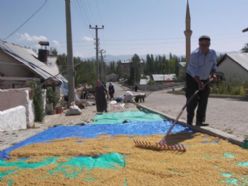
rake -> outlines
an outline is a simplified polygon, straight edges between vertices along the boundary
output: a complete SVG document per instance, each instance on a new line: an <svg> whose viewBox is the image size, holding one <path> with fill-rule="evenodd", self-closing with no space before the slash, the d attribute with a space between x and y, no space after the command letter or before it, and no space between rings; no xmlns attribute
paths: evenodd
<svg viewBox="0 0 248 186"><path fill-rule="evenodd" d="M170 145L157 143L153 144L149 142L137 140L134 140L135 146L139 148L154 150L159 151L168 150L181 152L185 152L186 151L186 147L185 149L184 145L180 144Z"/></svg>
<svg viewBox="0 0 248 186"><path fill-rule="evenodd" d="M168 130L166 134L159 143L152 144L152 143L145 141L134 140L135 146L141 148L156 150L160 151L163 150L170 150L174 151L185 152L186 150L186 149L183 144L178 144L168 145L167 140L168 137L171 133L173 129L176 125L178 121L185 109L192 100L197 96L200 91L200 88L198 91L197 89L191 97L190 97L186 103L182 108L180 112L175 120L173 120L172 124ZM210 81L209 81L203 85L203 89L210 83L214 80L211 77Z"/></svg>

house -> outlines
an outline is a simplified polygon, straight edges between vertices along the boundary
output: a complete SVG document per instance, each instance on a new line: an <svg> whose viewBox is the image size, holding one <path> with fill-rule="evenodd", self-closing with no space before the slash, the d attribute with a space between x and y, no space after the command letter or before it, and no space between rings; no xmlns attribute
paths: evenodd
<svg viewBox="0 0 248 186"><path fill-rule="evenodd" d="M130 61L128 60L124 61L123 61L119 63L120 67L119 65L120 71L121 72L123 76L129 76L130 74Z"/></svg>
<svg viewBox="0 0 248 186"><path fill-rule="evenodd" d="M119 77L117 74L113 73L106 75L106 81L109 82L117 82Z"/></svg>
<svg viewBox="0 0 248 186"><path fill-rule="evenodd" d="M123 77L129 77L130 75L131 60L126 60L121 62L117 65L121 65L119 66L120 70L120 71ZM141 74L145 72L144 71L145 63L143 59L141 59L140 66L140 70Z"/></svg>
<svg viewBox="0 0 248 186"><path fill-rule="evenodd" d="M218 63L218 67L217 72L221 74L223 74L225 80L229 82L239 82L243 83L244 82L248 82L248 53L228 53L224 55L224 56Z"/></svg>
<svg viewBox="0 0 248 186"><path fill-rule="evenodd" d="M59 70L56 64L57 57L49 57L49 52L46 47L50 44L47 42L42 42L38 43L42 46L45 46L45 49L39 49L38 55L32 50L13 43L6 42L0 40L0 89L21 88L28 87L30 86L30 82L35 81L41 82L45 86L53 86L57 87L60 94L67 94L67 86L68 82L63 76L59 74Z"/></svg>
<svg viewBox="0 0 248 186"><path fill-rule="evenodd" d="M158 82L156 83L168 82L175 81L176 79L176 74L152 74L152 77L153 81Z"/></svg>
<svg viewBox="0 0 248 186"><path fill-rule="evenodd" d="M140 81L139 85L143 86L141 85L147 85L148 84L150 80L150 76L145 76L145 77L144 79L144 75L143 78L140 79Z"/></svg>

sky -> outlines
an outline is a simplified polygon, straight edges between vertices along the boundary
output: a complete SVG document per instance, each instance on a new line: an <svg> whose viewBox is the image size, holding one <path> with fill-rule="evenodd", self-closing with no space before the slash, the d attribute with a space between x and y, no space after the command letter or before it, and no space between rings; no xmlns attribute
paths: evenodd
<svg viewBox="0 0 248 186"><path fill-rule="evenodd" d="M178 55L184 55L185 51L185 38L184 34L185 26L186 0L71 0L73 47L74 56L79 56L85 58L95 56L95 51L94 40L95 34L94 30L89 30L89 24L96 25L105 25L104 30L99 30L100 44L100 48L106 50L106 54L111 55L128 55L136 53L140 55L151 54L167 54L172 53ZM248 41L248 33L242 33L242 30L248 26L248 0L189 0L191 13L191 24L193 33L192 38L192 49L197 48L197 40L200 35L209 35L212 39L212 48L221 53L228 52L239 51ZM52 47L56 47L60 54L66 51L66 45L65 4L65 0L48 0L46 4L42 10L11 37L7 41L34 48L38 48L38 40L49 40ZM6 36L14 30L30 16L46 0L0 0L0 23L1 27L0 32L0 38L5 40Z"/></svg>

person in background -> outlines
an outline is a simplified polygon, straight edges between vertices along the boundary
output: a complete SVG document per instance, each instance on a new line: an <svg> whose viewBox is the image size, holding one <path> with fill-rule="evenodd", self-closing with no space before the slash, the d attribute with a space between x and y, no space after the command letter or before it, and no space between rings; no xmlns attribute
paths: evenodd
<svg viewBox="0 0 248 186"><path fill-rule="evenodd" d="M216 52L209 48L211 40L209 36L201 36L199 39L199 48L194 51L191 55L190 60L187 66L186 75L186 97L188 101L195 91L200 90L198 97L195 97L187 106L187 123L192 126L196 107L197 107L196 122L196 126L205 126L209 125L205 123L207 106L210 89L208 85L204 86L209 80L210 76L216 78L215 74L217 66L217 59Z"/></svg>
<svg viewBox="0 0 248 186"><path fill-rule="evenodd" d="M87 89L85 85L83 87L82 85L81 99L87 99L88 90Z"/></svg>
<svg viewBox="0 0 248 186"><path fill-rule="evenodd" d="M138 90L138 86L136 84L134 88L135 92L139 91Z"/></svg>
<svg viewBox="0 0 248 186"><path fill-rule="evenodd" d="M107 112L107 98L106 100L107 91L106 89L101 82L101 81L98 80L96 84L95 96L96 102L96 106L97 112Z"/></svg>
<svg viewBox="0 0 248 186"><path fill-rule="evenodd" d="M110 97L110 99L111 101L114 97L115 90L113 85L110 81L108 89Z"/></svg>

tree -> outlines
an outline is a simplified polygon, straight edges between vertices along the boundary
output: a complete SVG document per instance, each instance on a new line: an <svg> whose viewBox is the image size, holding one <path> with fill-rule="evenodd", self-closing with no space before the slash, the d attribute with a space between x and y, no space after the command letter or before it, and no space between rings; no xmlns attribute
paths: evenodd
<svg viewBox="0 0 248 186"><path fill-rule="evenodd" d="M120 78L121 76L122 78L123 74L121 70L121 61L118 61L117 64L116 71L117 75L119 75Z"/></svg>
<svg viewBox="0 0 248 186"><path fill-rule="evenodd" d="M136 54L135 53L131 60L130 69L130 76L129 83L132 85L139 83L141 74L140 73L140 63L141 61L138 55Z"/></svg>
<svg viewBox="0 0 248 186"><path fill-rule="evenodd" d="M114 73L116 73L116 66L115 62L111 62L110 65L110 69L108 70L110 70L109 74Z"/></svg>
<svg viewBox="0 0 248 186"><path fill-rule="evenodd" d="M80 59L79 61L75 60L75 83L77 87L79 84L86 83L91 85L95 85L97 79L96 72L96 62L88 60L87 61L83 61Z"/></svg>
<svg viewBox="0 0 248 186"><path fill-rule="evenodd" d="M95 85L96 79L96 62L91 60L83 60L79 57L75 57L74 59L75 75L75 85L77 86L80 84L85 83L93 85ZM68 77L67 68L67 56L64 54L60 55L58 55L57 64L59 68L59 72L67 78Z"/></svg>
<svg viewBox="0 0 248 186"><path fill-rule="evenodd" d="M44 118L45 115L44 110L44 105L42 91L41 85L35 82L32 82L31 84L33 95L33 101L34 109L35 121L38 122L42 122Z"/></svg>
<svg viewBox="0 0 248 186"><path fill-rule="evenodd" d="M242 49L243 54L244 53L248 53L248 44L247 42L243 48Z"/></svg>
<svg viewBox="0 0 248 186"><path fill-rule="evenodd" d="M60 54L62 55L58 55L57 60L56 62L59 68L59 72L63 75L66 76L67 74L67 55L65 54Z"/></svg>
<svg viewBox="0 0 248 186"><path fill-rule="evenodd" d="M51 46L49 53L51 56L57 56L58 54L58 52L56 48L52 47Z"/></svg>

